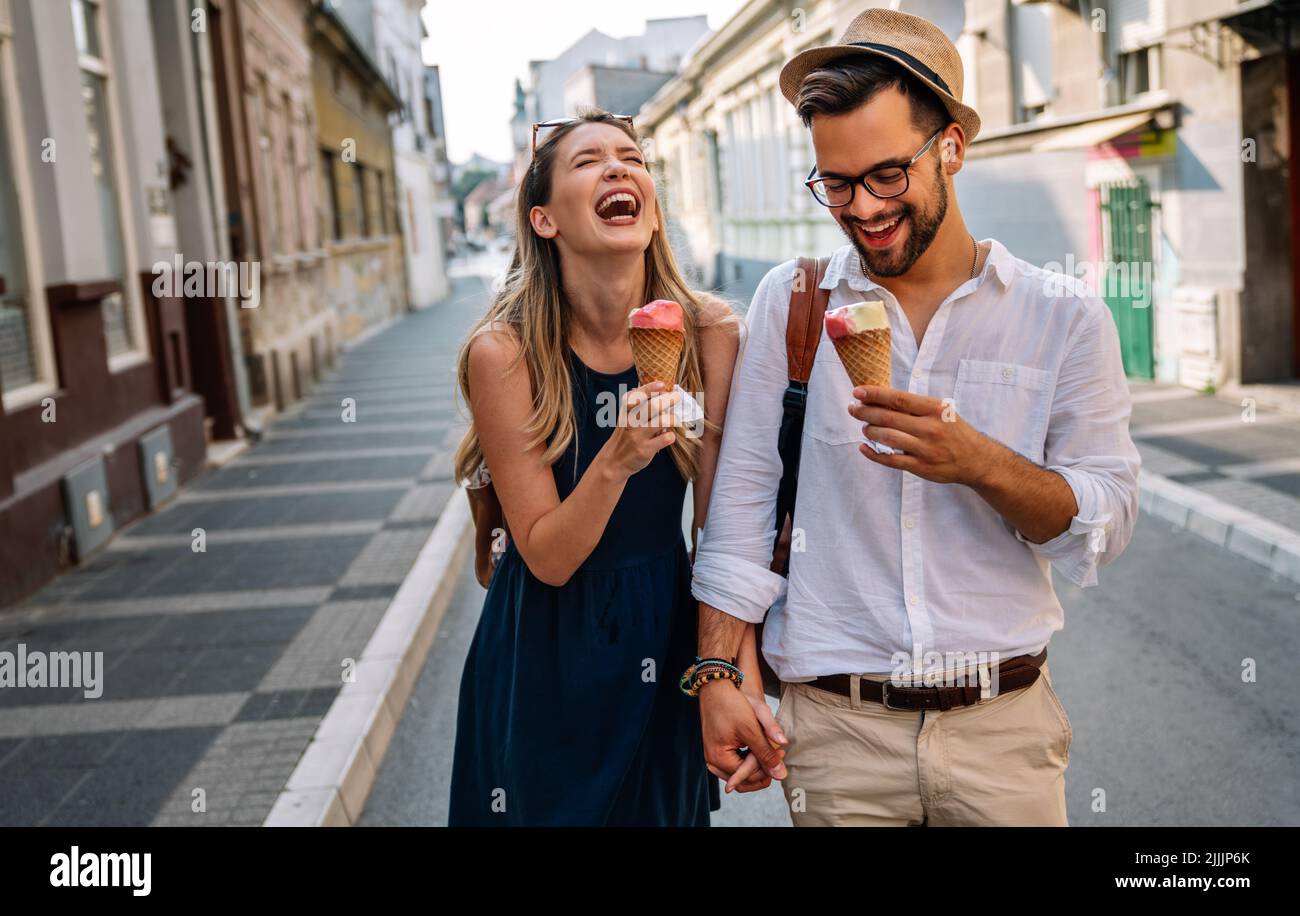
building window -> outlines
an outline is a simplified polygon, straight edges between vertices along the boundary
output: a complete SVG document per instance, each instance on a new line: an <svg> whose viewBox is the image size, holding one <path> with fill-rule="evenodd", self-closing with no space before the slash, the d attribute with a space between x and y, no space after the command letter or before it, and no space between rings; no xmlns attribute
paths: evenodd
<svg viewBox="0 0 1300 916"><path fill-rule="evenodd" d="M299 189L299 182L304 179L303 171L297 157L297 146L295 139L294 108L289 93L282 94L283 120L285 135L286 159L289 165L287 178L288 194L288 202L291 209L289 215L289 228L295 237L291 240L295 248L301 250L307 247L305 228L302 223Z"/></svg>
<svg viewBox="0 0 1300 916"><path fill-rule="evenodd" d="M26 278L25 255L16 189L9 163L7 132L3 123L5 99L0 95L0 389L7 393L34 383L38 377L32 340Z"/></svg>
<svg viewBox="0 0 1300 916"><path fill-rule="evenodd" d="M21 137L21 124L17 117L18 96L11 91L15 87L8 32L0 31L0 386L6 410L11 410L52 388L52 352L43 292L39 287L39 268L29 260L35 255L24 243L24 218L31 218L30 202L20 196L20 187L26 187L19 176L26 173L22 152L10 143L10 136Z"/></svg>
<svg viewBox="0 0 1300 916"><path fill-rule="evenodd" d="M406 197L408 221L408 241L412 252L417 254L420 250L420 243L417 228L415 208L415 203L412 191L408 188L406 191Z"/></svg>
<svg viewBox="0 0 1300 916"><path fill-rule="evenodd" d="M1054 8L1052 4L1038 3L1020 3L1012 7L1013 49L1013 62L1017 100L1018 121L1026 122L1049 115L1051 102L1055 94L1052 42Z"/></svg>
<svg viewBox="0 0 1300 916"><path fill-rule="evenodd" d="M71 0L73 28L81 79L81 92L87 127L87 140L109 275L121 282L122 290L105 297L100 304L110 365L138 349L140 317L137 308L138 294L129 273L123 217L123 203L117 179L117 161L115 157L113 113L109 90L109 69L100 32L100 5L98 0Z"/></svg>
<svg viewBox="0 0 1300 916"><path fill-rule="evenodd" d="M262 247L262 257L268 257L282 250L280 227L282 209L280 189L275 162L275 145L271 134L268 110L270 91L265 78L260 78L253 94L253 102L257 152L257 170L260 176L261 192L260 208L265 214L263 225L266 231L265 243Z"/></svg>
<svg viewBox="0 0 1300 916"><path fill-rule="evenodd" d="M1160 88L1160 45L1154 45L1145 48L1123 53L1118 56L1118 69L1121 104L1132 101L1144 94Z"/></svg>
<svg viewBox="0 0 1300 916"><path fill-rule="evenodd" d="M365 168L358 162L353 162L352 167L355 230L357 235L363 238L369 236L369 224L365 183Z"/></svg>
<svg viewBox="0 0 1300 916"><path fill-rule="evenodd" d="M328 236L337 241L342 238L342 224L337 181L334 163L334 157L329 149L321 149L321 174L324 187L323 199L328 210L325 215L328 222L328 230L322 226L321 238Z"/></svg>

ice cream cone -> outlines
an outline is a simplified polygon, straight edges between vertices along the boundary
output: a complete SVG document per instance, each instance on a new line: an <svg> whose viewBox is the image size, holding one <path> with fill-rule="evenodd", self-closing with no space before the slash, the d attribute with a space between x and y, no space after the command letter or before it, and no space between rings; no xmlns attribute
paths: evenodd
<svg viewBox="0 0 1300 916"><path fill-rule="evenodd" d="M662 381L670 388L677 383L679 363L684 345L684 335L681 331L659 328L630 327L629 338L640 385L646 385L653 381Z"/></svg>
<svg viewBox="0 0 1300 916"><path fill-rule="evenodd" d="M854 386L868 385L891 387L891 376L890 327L882 327L831 339Z"/></svg>

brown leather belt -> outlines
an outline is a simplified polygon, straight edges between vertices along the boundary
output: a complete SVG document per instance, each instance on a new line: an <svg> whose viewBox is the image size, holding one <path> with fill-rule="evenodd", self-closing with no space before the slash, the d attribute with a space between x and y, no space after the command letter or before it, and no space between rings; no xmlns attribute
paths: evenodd
<svg viewBox="0 0 1300 916"><path fill-rule="evenodd" d="M859 678L859 698L882 703L886 708L894 710L947 710L955 706L974 705L980 701L981 689L976 672L969 672L966 679L973 682L962 685L944 686L905 686ZM997 685L998 695L1027 687L1036 681L1047 655L1046 646L1037 656L1021 655L1005 660L998 665ZM810 686L851 698L851 674L837 674L818 677L806 684Z"/></svg>

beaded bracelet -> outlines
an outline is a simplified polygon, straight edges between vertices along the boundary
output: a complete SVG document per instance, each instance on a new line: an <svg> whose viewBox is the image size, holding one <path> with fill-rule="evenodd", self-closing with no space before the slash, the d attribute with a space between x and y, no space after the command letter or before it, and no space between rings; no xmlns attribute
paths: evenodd
<svg viewBox="0 0 1300 916"><path fill-rule="evenodd" d="M710 681L727 679L739 686L739 676L733 673L720 670L716 670L699 675L692 683L690 695L694 696L698 696L700 688Z"/></svg>
<svg viewBox="0 0 1300 916"><path fill-rule="evenodd" d="M698 691L707 681L725 678L740 686L744 679L744 672L731 662L716 658L702 659L697 657L696 662L685 671L679 682L679 688L690 697L698 696Z"/></svg>

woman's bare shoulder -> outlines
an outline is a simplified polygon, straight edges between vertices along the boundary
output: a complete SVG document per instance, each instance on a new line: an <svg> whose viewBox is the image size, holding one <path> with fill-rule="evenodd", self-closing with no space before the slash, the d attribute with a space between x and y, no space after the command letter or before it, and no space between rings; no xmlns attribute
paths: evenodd
<svg viewBox="0 0 1300 916"><path fill-rule="evenodd" d="M702 329L712 328L716 326L726 326L739 324L739 315L733 303L724 297L714 292L700 291L692 291L700 307L697 322L698 326Z"/></svg>
<svg viewBox="0 0 1300 916"><path fill-rule="evenodd" d="M469 364L471 372L481 370L487 372L504 373L520 356L522 349L521 339L514 328L503 322L492 322L481 327L473 334L468 343Z"/></svg>

